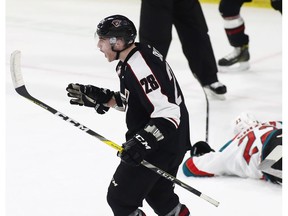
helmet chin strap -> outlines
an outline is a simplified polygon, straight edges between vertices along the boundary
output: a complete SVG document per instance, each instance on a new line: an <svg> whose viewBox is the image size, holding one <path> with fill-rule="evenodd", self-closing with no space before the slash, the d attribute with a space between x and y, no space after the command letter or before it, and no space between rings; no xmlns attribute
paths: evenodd
<svg viewBox="0 0 288 216"><path fill-rule="evenodd" d="M132 44L128 44L130 45L126 45L126 47L121 50L115 50L114 47L115 46L111 46L112 51L116 52L116 55L115 60L118 60L120 56L120 53L130 47Z"/></svg>
<svg viewBox="0 0 288 216"><path fill-rule="evenodd" d="M116 54L115 60L118 60L120 56L120 53L128 48L132 45L132 43L130 44L126 44L126 46L121 50L115 50L114 47L116 43L117 39L116 37L112 37L111 39L110 37L110 40L111 50L117 53Z"/></svg>
<svg viewBox="0 0 288 216"><path fill-rule="evenodd" d="M116 55L115 60L118 60L120 56L120 53L124 50L119 51L114 49L114 46L111 46L112 51L116 52Z"/></svg>

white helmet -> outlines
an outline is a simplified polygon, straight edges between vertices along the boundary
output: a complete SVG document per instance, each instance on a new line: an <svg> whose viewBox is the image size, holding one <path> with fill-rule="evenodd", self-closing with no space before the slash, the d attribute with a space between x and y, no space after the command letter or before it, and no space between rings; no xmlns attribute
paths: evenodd
<svg viewBox="0 0 288 216"><path fill-rule="evenodd" d="M235 135L239 133L245 129L250 128L248 127L254 126L259 123L256 119L251 113L247 113L243 112L236 118L235 118L234 122L235 126L234 129L234 133Z"/></svg>

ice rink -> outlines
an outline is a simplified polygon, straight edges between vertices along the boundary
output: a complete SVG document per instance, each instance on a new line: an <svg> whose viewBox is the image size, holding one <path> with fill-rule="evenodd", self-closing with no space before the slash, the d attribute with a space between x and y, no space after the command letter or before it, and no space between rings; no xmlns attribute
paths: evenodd
<svg viewBox="0 0 288 216"><path fill-rule="evenodd" d="M69 83L74 82L93 85L118 90L118 78L114 69L117 62L108 63L103 54L97 48L93 36L98 22L104 17L115 14L122 14L132 19L138 28L141 0L6 0L6 74L5 78L6 92L6 216L108 216L113 215L106 201L106 191L119 160L115 150L58 118L20 96L15 91L12 84L9 67L10 54L15 50L22 50L22 70L28 91L35 97L88 127L107 138L119 144L123 143L126 130L125 114L111 109L106 115L97 115L93 109L70 105L65 89ZM244 7L241 13L245 20L246 30L250 37L251 69L244 72L218 73L219 80L226 85L228 90L225 101L209 100L209 143L216 151L233 136L232 120L239 114L246 111L253 113L260 121L283 120L282 111L282 17L280 13L272 9L264 9ZM182 202L188 206L192 216L214 215L225 216L272 216L283 216L282 207L283 194L281 186L259 180L244 179L236 177L186 178L180 169L177 178L220 202L220 206L216 208L212 205L180 187L175 186ZM205 139L206 102L202 89L193 76L184 57L176 31L173 29L173 39L167 59L181 85L190 115L191 143ZM222 19L218 11L218 6L213 4L202 4L203 9L209 29L209 33L217 60L232 51L224 32ZM156 215L145 202L144 210L148 216Z"/></svg>

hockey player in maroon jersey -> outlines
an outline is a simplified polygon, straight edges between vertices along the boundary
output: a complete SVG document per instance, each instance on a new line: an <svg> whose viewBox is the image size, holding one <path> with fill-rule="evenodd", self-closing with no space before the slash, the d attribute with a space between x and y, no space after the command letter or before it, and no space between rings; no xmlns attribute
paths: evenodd
<svg viewBox="0 0 288 216"><path fill-rule="evenodd" d="M98 41L97 45L109 62L119 60L116 70L120 80L120 91L114 91L90 85L74 84L69 84L67 89L71 104L95 108L97 113L104 114L112 107L121 111L126 111L126 121L128 129L126 136L126 141L123 145L123 152L119 153L121 161L115 172L112 180L108 189L107 200L115 216L138 216L145 215L140 208L144 198L158 216L186 216L190 215L188 208L180 202L179 198L174 191L173 182L168 181L140 164L143 159L175 176L187 150L191 148L189 133L189 118L180 87L171 69L160 53L150 45L134 42L137 33L134 24L126 17L119 15L113 15L104 19L98 24L95 36Z"/></svg>
<svg viewBox="0 0 288 216"><path fill-rule="evenodd" d="M205 142L201 141L192 146L191 157L187 159L183 165L183 171L186 176L199 177L209 177L225 175L231 175L245 178L264 179L276 183L282 183L282 123L273 121L262 123L258 122L251 114L243 113L236 120L236 133L235 137L224 145L220 150L216 152Z"/></svg>

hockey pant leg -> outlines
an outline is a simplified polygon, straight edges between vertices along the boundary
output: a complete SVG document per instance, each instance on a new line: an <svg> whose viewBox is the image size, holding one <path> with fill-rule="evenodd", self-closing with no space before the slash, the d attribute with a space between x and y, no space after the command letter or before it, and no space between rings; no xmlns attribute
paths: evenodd
<svg viewBox="0 0 288 216"><path fill-rule="evenodd" d="M169 182L169 181L157 174L143 166L133 167L121 162L118 167L108 188L107 201L111 208L115 216L126 216L134 212L137 208L142 206L142 202L150 192L151 190L159 180ZM165 153L156 151L155 153L151 153L147 159L150 163L164 170L169 170L169 160L171 160L171 153ZM158 202L159 202L168 208L172 209L176 206L170 204L170 200L176 200L172 202L179 203L178 197L171 188L174 185L170 183L169 184L165 183L166 190L164 195L166 199L160 200L158 197ZM154 196L157 198L159 194Z"/></svg>
<svg viewBox="0 0 288 216"><path fill-rule="evenodd" d="M167 180L163 178L160 178L151 190L147 196L146 200L148 204L152 207L156 214L160 216L164 216L170 212L179 204L179 200L178 196L174 193L174 189L173 182ZM174 177L177 173L177 169L173 169L175 170L169 170L168 173L172 174Z"/></svg>
<svg viewBox="0 0 288 216"><path fill-rule="evenodd" d="M244 19L241 17L240 12L242 6L244 2L249 2L249 0L221 0L219 6L219 11L224 21L224 28L229 42L231 46L236 47L240 47L249 43L249 37L245 32L245 26Z"/></svg>

